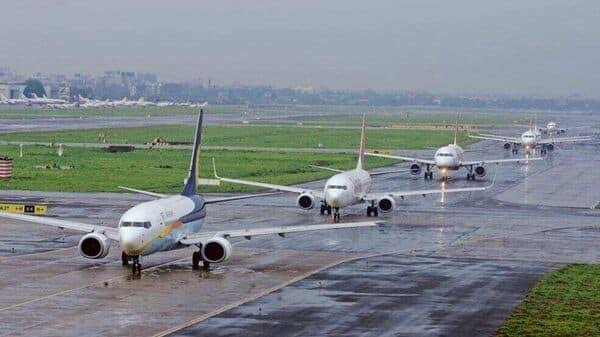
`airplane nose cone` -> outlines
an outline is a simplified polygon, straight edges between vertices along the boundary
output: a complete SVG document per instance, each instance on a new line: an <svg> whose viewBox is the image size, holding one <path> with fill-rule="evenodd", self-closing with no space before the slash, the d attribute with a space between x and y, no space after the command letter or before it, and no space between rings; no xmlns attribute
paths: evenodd
<svg viewBox="0 0 600 337"><path fill-rule="evenodd" d="M128 255L134 256L140 254L142 250L143 244L143 235L137 231L129 229L125 230L122 228L120 231L120 240L119 242L122 250Z"/></svg>
<svg viewBox="0 0 600 337"><path fill-rule="evenodd" d="M332 207L340 207L344 206L342 204L341 195L338 191L334 191L328 190L325 195L325 199L327 204Z"/></svg>

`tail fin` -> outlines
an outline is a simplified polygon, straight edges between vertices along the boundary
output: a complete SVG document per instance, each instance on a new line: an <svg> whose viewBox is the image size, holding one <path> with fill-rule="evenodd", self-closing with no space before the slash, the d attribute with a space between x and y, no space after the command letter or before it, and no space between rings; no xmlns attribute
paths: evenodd
<svg viewBox="0 0 600 337"><path fill-rule="evenodd" d="M456 121L455 125L454 136L454 145L457 145L457 141L459 129L459 125L460 113L457 113Z"/></svg>
<svg viewBox="0 0 600 337"><path fill-rule="evenodd" d="M366 115L363 115L363 118L361 130L361 135L359 152L357 165L357 169L364 169L364 156L366 145Z"/></svg>
<svg viewBox="0 0 600 337"><path fill-rule="evenodd" d="M203 109L201 108L198 118L194 142L191 159L189 173L183 190L181 194L185 196L192 196L197 194L197 180L198 160L198 156L200 151L201 145L202 131L203 113Z"/></svg>

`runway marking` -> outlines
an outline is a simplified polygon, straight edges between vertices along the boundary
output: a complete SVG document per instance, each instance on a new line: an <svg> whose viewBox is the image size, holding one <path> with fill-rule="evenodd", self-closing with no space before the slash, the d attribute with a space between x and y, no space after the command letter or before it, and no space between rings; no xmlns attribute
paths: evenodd
<svg viewBox="0 0 600 337"><path fill-rule="evenodd" d="M163 331L157 333L151 336L154 337L162 337L183 329L230 310L238 307L244 304L270 294L313 275L334 267L341 264L374 257L398 254L403 250L397 250L388 252L363 255L358 255L340 260L336 261L293 278L283 283L264 290L256 294L247 297L240 300L224 306L211 312L207 313Z"/></svg>
<svg viewBox="0 0 600 337"><path fill-rule="evenodd" d="M74 288L68 289L61 291L48 295L17 303L4 307L0 308L0 312L19 307L25 305L52 298L60 295L79 290L87 288L92 286L101 284L125 277L131 274L126 275L122 275L111 277L111 278L93 282L85 285ZM185 260L187 258L182 258L171 261L153 266L142 270L142 272L150 271L167 265L175 263L179 261Z"/></svg>

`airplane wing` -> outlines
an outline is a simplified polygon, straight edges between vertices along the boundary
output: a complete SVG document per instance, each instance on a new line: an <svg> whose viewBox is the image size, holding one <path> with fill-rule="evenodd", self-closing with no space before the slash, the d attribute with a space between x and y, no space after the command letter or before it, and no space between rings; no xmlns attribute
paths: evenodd
<svg viewBox="0 0 600 337"><path fill-rule="evenodd" d="M211 198L204 199L206 204L211 204L224 202L245 199L266 196L273 195L279 192L270 192L268 193L252 194L231 196L231 197L214 198L210 199ZM148 191L120 186L118 188L132 192L145 195L151 196L157 198L164 198L170 195L157 193Z"/></svg>
<svg viewBox="0 0 600 337"><path fill-rule="evenodd" d="M478 139L491 140L520 144L521 142L520 140L514 137L510 137L494 135L486 134L482 134L478 135L469 135L470 138Z"/></svg>
<svg viewBox="0 0 600 337"><path fill-rule="evenodd" d="M592 136L582 136L578 137L572 137L552 138L542 139L537 142L540 144L547 144L562 143L571 142L588 141L592 140Z"/></svg>
<svg viewBox="0 0 600 337"><path fill-rule="evenodd" d="M390 155L374 153L365 153L365 155L375 157L379 157L384 158L401 160L415 162L424 164L435 165L435 161L433 160L429 160L410 157L398 156L394 155Z"/></svg>
<svg viewBox="0 0 600 337"><path fill-rule="evenodd" d="M252 181L237 179L223 178L218 176L216 170L216 165L213 157L213 170L215 179L220 181L232 183L258 187L299 194L309 193L321 199L325 198L322 191L303 188L291 186L279 185Z"/></svg>
<svg viewBox="0 0 600 337"><path fill-rule="evenodd" d="M402 191L391 192L369 193L363 196L363 200L367 201L378 200L384 197L399 198L403 198L407 196L411 196L420 195L424 197L431 194L441 194L450 193L467 192L484 191L491 188L493 186L493 182L492 184L484 187L460 188L447 189L443 188L439 189L422 190Z"/></svg>
<svg viewBox="0 0 600 337"><path fill-rule="evenodd" d="M489 164L495 164L506 163L517 162L515 163L543 160L543 158L541 157L533 157L531 158L517 158L503 159L489 160L475 161L471 161L461 162L460 166L482 165Z"/></svg>
<svg viewBox="0 0 600 337"><path fill-rule="evenodd" d="M57 227L61 229L68 229L88 233L94 232L103 234L110 239L117 241L119 240L119 233L117 228L89 224L56 219L47 217L33 216L12 213L0 212L0 217L13 220L17 220L35 223L50 226Z"/></svg>
<svg viewBox="0 0 600 337"><path fill-rule="evenodd" d="M121 189L135 193L151 196L157 198L164 198L169 196L165 194L163 194L157 193L143 190L130 188L128 187L118 186L119 189Z"/></svg>
<svg viewBox="0 0 600 337"><path fill-rule="evenodd" d="M253 198L277 194L280 192L268 192L270 193L251 194L243 195L239 195L228 197L205 199L205 204L211 204L224 202L238 200Z"/></svg>
<svg viewBox="0 0 600 337"><path fill-rule="evenodd" d="M293 226L286 226L265 228L243 229L224 231L200 233L188 235L179 240L180 243L184 245L194 245L202 243L214 237L233 238L243 237L249 239L253 236L276 234L282 237L289 233L325 230L342 229L366 227L371 227L383 224L379 222L357 222L353 223L345 223L325 224L315 225Z"/></svg>
<svg viewBox="0 0 600 337"><path fill-rule="evenodd" d="M313 165L309 165L309 167L317 169L326 170L339 173L343 172L343 170L341 170L333 168L321 166Z"/></svg>

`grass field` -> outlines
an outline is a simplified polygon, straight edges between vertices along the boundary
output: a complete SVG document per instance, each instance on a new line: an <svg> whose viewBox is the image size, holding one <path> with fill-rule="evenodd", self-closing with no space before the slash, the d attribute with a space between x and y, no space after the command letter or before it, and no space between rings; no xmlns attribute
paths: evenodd
<svg viewBox="0 0 600 337"><path fill-rule="evenodd" d="M188 170L190 150L138 150L127 153L110 153L100 149L76 148L65 148L64 157L59 157L55 148L40 146L27 146L24 150L24 158L19 158L18 146L0 146L0 154L14 158L14 168L13 179L9 181L0 181L0 189L88 192L111 192L118 191L117 186L121 185L161 192L180 192ZM332 172L308 168L309 164L329 166L341 169L349 169L355 166L357 156L338 154L283 153L258 152L202 151L201 178L213 178L211 157L216 159L219 174L224 177L243 178L288 185L330 177ZM256 191L251 187L228 184L220 186L204 186L200 189L205 192L225 192ZM368 167L388 165L391 161L370 157L367 162Z"/></svg>
<svg viewBox="0 0 600 337"><path fill-rule="evenodd" d="M205 126L204 145L221 146L270 147L279 148L317 148L320 144L325 148L359 148L360 129L303 127L289 126ZM193 141L194 126L164 125L157 126L126 128L108 128L102 129L47 132L2 134L0 140L9 141L27 141L63 143L99 143L100 135L104 135L109 143L125 143L134 144L147 143L158 137L163 137L167 142L178 141ZM450 143L453 138L453 132L449 130L407 130L385 129L370 129L368 133L368 148L373 149L421 149L429 147L437 147ZM459 136L459 143L464 146L471 144L475 141L467 136L466 132L461 132Z"/></svg>
<svg viewBox="0 0 600 337"><path fill-rule="evenodd" d="M558 336L600 336L600 265L594 265L574 264L545 275L506 321L496 334L501 337L522 337L529 336L533 337Z"/></svg>

